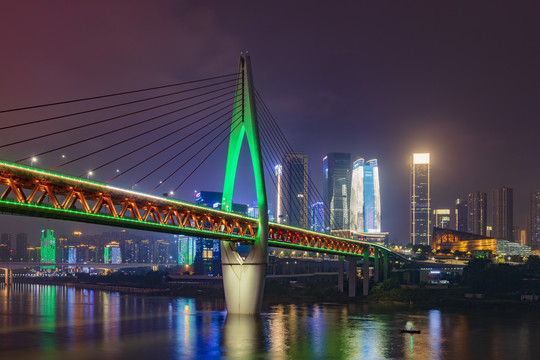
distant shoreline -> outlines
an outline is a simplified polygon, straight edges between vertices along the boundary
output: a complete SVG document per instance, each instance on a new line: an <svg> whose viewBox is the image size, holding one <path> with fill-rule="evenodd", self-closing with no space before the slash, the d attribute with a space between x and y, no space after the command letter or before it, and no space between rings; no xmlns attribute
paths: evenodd
<svg viewBox="0 0 540 360"><path fill-rule="evenodd" d="M331 282L293 282L283 279L269 279L266 283L263 304L267 306L282 304L313 304L318 303L399 305L422 309L427 308L431 309L436 308L448 310L473 309L486 309L502 311L540 310L540 301L519 301L519 295L509 294L504 294L497 296L487 294L481 299L464 297L469 291L465 288L453 288L447 289L423 287L403 287L366 296L358 295L352 298L348 297L346 288L344 293L337 292L337 285ZM146 286L142 284L115 284L102 282L98 283L93 283L61 279L42 278L24 279L17 279L16 283L22 283L65 286L83 289L117 292L124 294L133 294L157 296L170 296L200 299L215 299L224 300L223 283L217 278L193 278L189 281L181 282L177 281ZM361 292L361 287L356 289Z"/></svg>

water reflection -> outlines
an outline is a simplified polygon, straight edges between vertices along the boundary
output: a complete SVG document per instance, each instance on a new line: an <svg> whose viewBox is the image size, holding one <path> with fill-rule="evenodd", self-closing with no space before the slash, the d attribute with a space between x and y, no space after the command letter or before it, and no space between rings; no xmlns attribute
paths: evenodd
<svg viewBox="0 0 540 360"><path fill-rule="evenodd" d="M514 357L522 359L534 358L540 350L540 345L533 337L540 329L540 321L534 316L486 312L450 313L438 310L415 311L408 308L355 305L278 305L266 308L261 317L227 316L222 302L204 301L183 298L149 297L62 287L15 284L10 287L0 287L0 358L35 359L138 359L142 358L159 359L221 358L242 359L287 359L291 358L330 359L444 359L448 358L471 359L479 358L502 359ZM414 335L398 333L408 320L423 333Z"/></svg>

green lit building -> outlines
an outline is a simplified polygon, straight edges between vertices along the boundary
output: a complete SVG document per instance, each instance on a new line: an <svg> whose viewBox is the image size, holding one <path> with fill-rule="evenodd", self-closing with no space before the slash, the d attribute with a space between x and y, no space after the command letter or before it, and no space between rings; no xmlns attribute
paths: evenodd
<svg viewBox="0 0 540 360"><path fill-rule="evenodd" d="M41 237L41 263L56 263L56 240L54 236L54 230L42 230ZM43 266L42 269L54 269L54 266Z"/></svg>

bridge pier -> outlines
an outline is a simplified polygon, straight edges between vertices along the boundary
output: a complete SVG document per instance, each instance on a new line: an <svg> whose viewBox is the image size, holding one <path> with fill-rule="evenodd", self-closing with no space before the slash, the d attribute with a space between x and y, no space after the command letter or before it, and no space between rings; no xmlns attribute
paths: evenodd
<svg viewBox="0 0 540 360"><path fill-rule="evenodd" d="M263 296L267 263L267 250L260 244L255 244L247 258L244 261L233 247L235 243L227 242L221 242L223 283L226 302L227 312L231 314L241 314L252 315L259 314L261 308Z"/></svg>
<svg viewBox="0 0 540 360"><path fill-rule="evenodd" d="M347 261L348 267L347 272L349 291L349 297L355 297L356 295L356 262L357 258L352 256L351 257L347 257Z"/></svg>
<svg viewBox="0 0 540 360"><path fill-rule="evenodd" d="M339 256L338 259L338 291L340 292L344 292L344 256Z"/></svg>
<svg viewBox="0 0 540 360"><path fill-rule="evenodd" d="M362 271L363 281L363 294L364 296L368 295L369 289L369 264L370 260L369 255L370 249L369 245L364 248L363 261Z"/></svg>
<svg viewBox="0 0 540 360"><path fill-rule="evenodd" d="M380 254L378 250L375 250L374 263L374 271L373 269L374 275L374 279L375 283L377 283L379 282L380 272Z"/></svg>
<svg viewBox="0 0 540 360"><path fill-rule="evenodd" d="M388 254L387 252L383 252L383 280L387 280L388 278Z"/></svg>

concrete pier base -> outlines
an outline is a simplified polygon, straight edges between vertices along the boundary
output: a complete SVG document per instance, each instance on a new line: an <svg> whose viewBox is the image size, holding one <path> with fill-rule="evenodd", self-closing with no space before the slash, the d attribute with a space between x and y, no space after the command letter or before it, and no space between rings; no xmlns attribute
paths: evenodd
<svg viewBox="0 0 540 360"><path fill-rule="evenodd" d="M262 249L260 245L254 245L252 251L244 261L233 247L233 243L222 242L221 246L222 258L222 263L223 283L227 309L228 313L233 314L254 315L260 313L262 303L264 288L267 263L266 254L266 249Z"/></svg>
<svg viewBox="0 0 540 360"><path fill-rule="evenodd" d="M363 262L362 270L363 282L363 294L364 296L368 295L369 291L369 260L370 262L369 255L369 247L368 247L364 249Z"/></svg>
<svg viewBox="0 0 540 360"><path fill-rule="evenodd" d="M344 258L343 256L339 256L338 259L338 291L340 292L344 292Z"/></svg>
<svg viewBox="0 0 540 360"><path fill-rule="evenodd" d="M347 258L348 268L347 273L349 288L349 297L355 297L356 295L356 257L349 257Z"/></svg>

